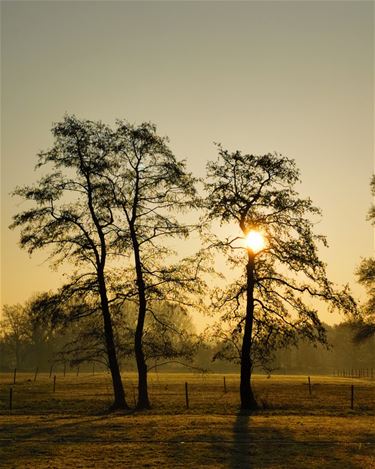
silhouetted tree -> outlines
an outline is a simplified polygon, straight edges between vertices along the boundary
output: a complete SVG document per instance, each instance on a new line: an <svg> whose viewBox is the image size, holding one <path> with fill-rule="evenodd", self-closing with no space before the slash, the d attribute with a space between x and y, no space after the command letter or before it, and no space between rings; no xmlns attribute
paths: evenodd
<svg viewBox="0 0 375 469"><path fill-rule="evenodd" d="M78 268L69 281L57 294L47 300L41 310L51 314L56 321L72 321L101 312L104 323L104 335L115 395L114 408L127 407L117 359L111 310L124 301L137 301L138 313L134 337L134 347L139 376L138 395L138 408L146 408L150 406L147 389L147 368L143 347L143 338L146 315L151 314L157 319L155 304L162 301L177 304L186 309L194 303L192 292L198 292L202 285L198 274L203 267L202 254L174 261L175 253L164 244L166 239L178 237L186 238L194 227L179 221L174 215L199 206L199 202L194 185L196 180L186 170L184 162L178 162L168 147L166 138L158 137L155 126L146 123L136 127L119 120L113 130L99 122L94 122L67 116L62 122L55 125L52 130L55 140L53 148L40 154L38 168L52 165L52 171L43 177L36 186L16 189L15 194L34 203L37 207L18 214L14 219L13 228L21 226L21 245L31 251L49 247L51 257L57 266L66 259ZM60 306L69 304L69 308Z"/></svg>
<svg viewBox="0 0 375 469"><path fill-rule="evenodd" d="M206 203L208 218L233 227L233 236L225 239L213 241L212 245L224 252L232 266L244 266L241 277L225 290L218 291L215 305L222 313L222 321L229 324L230 337L238 343L241 371L240 387L241 409L257 409L257 403L252 390L251 377L255 358L266 358L270 349L296 341L297 336L301 335L314 342L326 342L325 332L315 309L306 302L308 295L328 302L331 308L353 308L354 304L347 292L336 293L326 275L325 266L318 256L317 243L326 244L325 238L314 234L312 217L320 214L319 210L313 206L311 200L300 198L293 187L300 179L294 161L277 154L268 154L260 156L244 154L238 151L231 153L219 146L219 157L217 161L208 163L206 185L207 196ZM267 246L259 251L245 246L244 239L252 229L263 233Z"/></svg>
<svg viewBox="0 0 375 469"><path fill-rule="evenodd" d="M375 258L364 258L362 261L357 271L358 282L363 285L367 290L368 298L367 302L364 304L362 309L363 317L361 324L357 325L354 339L357 343L363 341L375 335ZM368 221L369 219L374 226L375 224L375 206L373 204L368 212ZM373 196L375 196L375 176L373 176L371 182L371 191Z"/></svg>
<svg viewBox="0 0 375 469"><path fill-rule="evenodd" d="M50 364L54 359L55 354L64 341L64 337L60 330L52 328L50 324L36 320L35 309L43 301L49 296L48 292L35 295L23 304L10 305L4 305L2 312L3 319L0 323L0 339L3 345L3 353L7 358L2 357L1 363L9 367L13 366L23 369L29 369L37 365L40 370L49 368Z"/></svg>
<svg viewBox="0 0 375 469"><path fill-rule="evenodd" d="M50 149L39 153L37 168L52 168L33 186L27 186L16 189L14 194L32 203L33 207L16 215L11 228L21 228L20 245L31 253L38 249L48 248L52 259L57 266L66 260L81 270L77 277L90 283L99 300L106 343L106 350L113 383L114 397L113 408L127 408L115 347L106 272L113 217L112 208L103 175L108 169L111 162L110 156L113 150L113 135L111 130L102 123L78 119L73 116L66 116L63 121L54 125L52 131L54 142Z"/></svg>
<svg viewBox="0 0 375 469"><path fill-rule="evenodd" d="M191 318L180 306L172 303L162 302L150 306L154 314L149 314L145 321L144 340L144 344L145 358L149 369L171 364L176 364L187 367L191 367L200 342L194 331L194 327L192 323Z"/></svg>
<svg viewBox="0 0 375 469"><path fill-rule="evenodd" d="M113 165L108 181L112 188L112 195L115 205L121 211L122 219L117 231L118 238L116 248L125 249L131 246L133 264L135 273L136 295L138 306L138 315L134 341L134 348L138 371L138 408L146 408L150 406L147 387L147 367L143 346L144 327L147 314L156 315L150 303L158 300L183 303L186 296L182 292L181 287L197 288L198 283L197 272L197 264L193 259L176 262L173 266L170 262L165 262L173 253L165 244L165 239L179 237L186 238L192 227L178 220L175 215L197 206L198 202L196 194L194 178L186 171L185 162L179 162L168 147L167 139L157 136L155 125L144 123L137 127L131 125L124 121L118 121L115 141L116 155L120 156Z"/></svg>
<svg viewBox="0 0 375 469"><path fill-rule="evenodd" d="M2 309L2 314L3 318L0 322L2 336L2 340L8 350L8 354L13 358L13 366L19 369L22 362L23 353L26 345L30 340L31 331L30 328L29 320L26 308L20 304L14 305L4 305Z"/></svg>

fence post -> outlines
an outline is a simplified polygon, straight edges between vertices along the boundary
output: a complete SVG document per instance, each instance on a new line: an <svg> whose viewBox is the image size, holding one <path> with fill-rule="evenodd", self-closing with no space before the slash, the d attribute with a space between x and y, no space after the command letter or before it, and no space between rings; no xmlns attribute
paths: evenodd
<svg viewBox="0 0 375 469"><path fill-rule="evenodd" d="M189 383L185 382L185 396L186 404L186 408L189 409L189 404L188 389L188 384Z"/></svg>
<svg viewBox="0 0 375 469"><path fill-rule="evenodd" d="M312 394L311 384L311 380L309 375L308 378L308 382L309 392L310 398Z"/></svg>
<svg viewBox="0 0 375 469"><path fill-rule="evenodd" d="M135 387L133 383L131 383L133 394L133 399L135 408L136 406L136 396Z"/></svg>
<svg viewBox="0 0 375 469"><path fill-rule="evenodd" d="M53 384L53 393L55 393L56 387L56 375L54 375Z"/></svg>
<svg viewBox="0 0 375 469"><path fill-rule="evenodd" d="M76 375L78 378L79 374L79 370L80 368L78 365L77 369L77 373Z"/></svg>
<svg viewBox="0 0 375 469"><path fill-rule="evenodd" d="M12 408L13 394L13 389L14 388L10 387L9 394L9 410L10 414L12 412Z"/></svg>
<svg viewBox="0 0 375 469"><path fill-rule="evenodd" d="M354 407L354 386L352 383L351 388L351 408L353 411Z"/></svg>
<svg viewBox="0 0 375 469"><path fill-rule="evenodd" d="M226 383L226 379L224 375L223 381L224 385L224 393L227 393Z"/></svg>
<svg viewBox="0 0 375 469"><path fill-rule="evenodd" d="M17 368L14 369L13 380L13 384L16 384L16 380Z"/></svg>
<svg viewBox="0 0 375 469"><path fill-rule="evenodd" d="M53 365L53 364L51 364L50 369L49 377L50 379L52 375Z"/></svg>
<svg viewBox="0 0 375 469"><path fill-rule="evenodd" d="M37 366L35 372L34 377L34 381L35 383L38 373L39 369Z"/></svg>

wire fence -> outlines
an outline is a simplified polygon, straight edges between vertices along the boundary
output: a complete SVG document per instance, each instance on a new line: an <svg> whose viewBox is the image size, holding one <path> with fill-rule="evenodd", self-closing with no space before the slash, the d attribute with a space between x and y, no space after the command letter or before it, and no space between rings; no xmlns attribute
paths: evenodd
<svg viewBox="0 0 375 469"><path fill-rule="evenodd" d="M375 415L375 382L371 376L371 370L365 370L349 373L343 370L330 377L326 376L273 376L269 378L255 374L253 381L254 392L261 410L277 412L289 412L328 413L333 414L348 410ZM21 373L0 375L0 413L33 413L53 413L76 412L81 413L92 412L110 406L112 399L112 389L110 377L107 373L80 373L51 374L47 373ZM235 374L209 374L149 373L149 394L153 410L162 413L178 412L227 413L237 412L239 405L239 376ZM138 390L136 373L122 375L129 406L136 406Z"/></svg>

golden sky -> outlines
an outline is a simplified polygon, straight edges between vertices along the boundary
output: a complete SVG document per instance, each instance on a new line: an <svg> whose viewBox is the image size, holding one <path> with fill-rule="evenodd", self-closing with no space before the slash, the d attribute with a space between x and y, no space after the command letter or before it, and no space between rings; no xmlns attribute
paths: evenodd
<svg viewBox="0 0 375 469"><path fill-rule="evenodd" d="M15 186L34 181L36 177L33 171L38 151L51 145L50 126L67 112L83 118L100 119L110 124L117 118L126 118L131 122L152 121L157 124L160 133L169 136L176 156L187 159L189 169L199 176L204 174L206 160L216 158L215 142L221 142L227 149L255 153L280 152L296 160L302 176L301 193L310 196L323 211L323 217L315 230L328 236L330 248L322 251L331 279L339 284L349 283L357 295L362 294L352 275L361 258L373 254L373 230L365 218L371 201L369 183L374 165L374 3L363 1L167 2L132 2L2 1L1 81L1 291L2 303L23 302L34 292L55 288L62 280L61 272L51 272L43 254L30 257L17 246L18 234L8 230L12 215L23 208L19 201L10 198L9 193Z"/></svg>

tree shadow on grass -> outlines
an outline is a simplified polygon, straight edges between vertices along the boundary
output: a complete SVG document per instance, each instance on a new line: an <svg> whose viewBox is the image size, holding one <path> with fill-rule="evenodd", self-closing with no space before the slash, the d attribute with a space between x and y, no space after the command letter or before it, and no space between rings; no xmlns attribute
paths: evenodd
<svg viewBox="0 0 375 469"><path fill-rule="evenodd" d="M371 446L361 448L353 442L351 446L338 441L334 437L329 441L319 439L319 435L299 435L296 428L278 428L264 426L252 425L252 418L251 414L238 413L233 426L233 444L230 450L230 460L228 466L232 469L261 469L272 468L299 469L303 467L322 467L354 469L362 468L361 463L355 461L350 457L354 454L365 455L371 452Z"/></svg>
<svg viewBox="0 0 375 469"><path fill-rule="evenodd" d="M253 467L252 463L253 463L251 455L251 438L249 430L250 420L250 413L238 413L233 427L233 447L231 451L231 455L230 468L247 468L249 469Z"/></svg>
<svg viewBox="0 0 375 469"><path fill-rule="evenodd" d="M16 467L22 461L40 457L53 457L56 448L62 445L89 443L98 444L110 441L106 435L106 431L110 430L116 432L117 425L107 420L112 416L117 414L102 413L104 415L83 418L80 416L51 416L45 419L28 423L16 424L11 423L5 426L0 433L0 466L5 463L5 467ZM121 430L127 429L122 423ZM123 437L121 433L121 442Z"/></svg>
<svg viewBox="0 0 375 469"><path fill-rule="evenodd" d="M138 415L128 418L113 418L102 416L81 418L81 416L51 417L32 421L27 419L23 421L23 428L19 425L6 424L2 433L6 438L8 430L9 439L0 440L0 466L9 467L72 467L73 456L78 458L82 467L93 467L93 457L105 467L127 467L132 468L145 467L164 468L197 467L251 469L268 469L272 468L299 469L305 467L353 468L372 467L359 462L362 457L370 459L374 446L366 443L371 438L365 435L360 438L344 441L332 434L326 442L297 419L279 421L277 416L264 417L240 413L233 416L181 415L162 418L158 416Z"/></svg>

